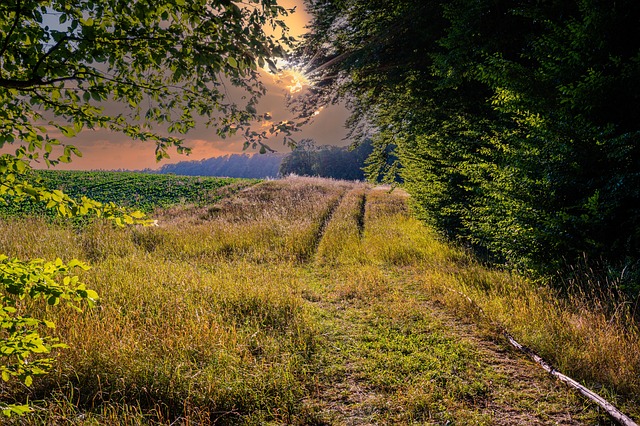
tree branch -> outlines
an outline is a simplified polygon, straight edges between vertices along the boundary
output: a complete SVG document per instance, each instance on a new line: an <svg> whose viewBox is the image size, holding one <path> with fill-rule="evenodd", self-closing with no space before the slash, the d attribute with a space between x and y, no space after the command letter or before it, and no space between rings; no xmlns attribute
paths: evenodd
<svg viewBox="0 0 640 426"><path fill-rule="evenodd" d="M136 83L135 82L118 79L97 72L83 71L77 71L72 75L45 80L39 77L33 77L27 80L17 80L0 78L0 87L27 90L34 89L38 87L46 86L61 82L75 80L79 81L84 80L88 77L93 77L102 79L119 84L126 85L150 91L156 91L160 88Z"/></svg>
<svg viewBox="0 0 640 426"><path fill-rule="evenodd" d="M44 80L38 77L33 77L27 80L14 80L10 79L0 78L0 87L3 87L13 89L29 89L41 86L45 86L53 84L61 81L78 80L81 78L76 74L69 76L56 78L48 80Z"/></svg>
<svg viewBox="0 0 640 426"><path fill-rule="evenodd" d="M47 58L65 42L71 40L72 37L71 37L67 35L61 39L43 55L42 56L35 65L31 73L34 78L37 76L38 71L40 67Z"/></svg>
<svg viewBox="0 0 640 426"><path fill-rule="evenodd" d="M6 38L0 51L0 58L3 56L7 49L9 44L10 39L19 21L19 19L21 15L21 4L20 0L18 0L14 20L12 24L12 26L7 34Z"/></svg>

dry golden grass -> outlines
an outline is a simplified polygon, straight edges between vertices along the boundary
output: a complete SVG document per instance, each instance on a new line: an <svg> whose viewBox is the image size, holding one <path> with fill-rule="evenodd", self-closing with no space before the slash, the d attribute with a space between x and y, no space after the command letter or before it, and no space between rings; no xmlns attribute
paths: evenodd
<svg viewBox="0 0 640 426"><path fill-rule="evenodd" d="M182 216L179 211L166 214L161 220L160 230L152 229L139 230L136 235L136 242L161 256L182 261L216 261L220 259L239 258L263 262L284 260L289 261L305 261L314 255L321 229L348 186L340 182L322 183L320 179L292 178L286 181L270 181L260 185L258 189L252 188L241 192L236 196L203 210L194 220L193 215Z"/></svg>
<svg viewBox="0 0 640 426"><path fill-rule="evenodd" d="M44 257L79 258L90 262L93 268L81 276L89 288L96 289L102 298L100 305L81 314L64 307L50 308L36 304L29 307L57 324L56 334L71 347L60 352L57 371L37 381L31 389L1 384L2 399L53 398L60 401L32 422L61 423L70 407L90 413L86 419L78 413L75 423L109 423L108 418L121 408L134 416L123 415L121 421L159 421L184 417L198 424L242 418L259 425L265 418L286 421L302 395L305 366L314 343L313 325L309 323L299 292L302 272L292 266L314 255L323 220L330 215L346 188L345 183L300 179L283 182L266 182L212 208L207 220L175 211L165 215L160 227L119 229L100 221L81 229L53 226L35 219L0 223L2 253L23 258Z"/></svg>
<svg viewBox="0 0 640 426"><path fill-rule="evenodd" d="M319 263L339 263L360 262L364 260L360 240L364 227L364 213L366 200L367 186L363 184L357 184L346 194L338 206L327 224L317 250L316 259Z"/></svg>
<svg viewBox="0 0 640 426"><path fill-rule="evenodd" d="M432 312L436 301L459 317L487 325L484 332L497 339L492 322L503 324L518 339L552 361L559 369L603 390L631 414L640 415L640 335L624 305L612 315L582 294L564 300L551 290L515 276L481 267L465 252L440 241L410 214L405 191L318 179L298 178L264 183L242 191L216 205L203 208L183 206L158 213L160 227L118 229L99 221L82 228L53 225L34 219L0 223L0 252L13 256L88 260L94 267L81 278L103 297L98 307L79 313L64 307L29 306L58 324L55 333L71 347L60 352L56 372L36 380L31 388L0 384L1 401L38 400L36 416L15 420L13 424L344 424L346 418L354 424L442 424L449 420L469 424L507 424L510 417L526 422L554 422L564 410L595 423L603 420L581 406L577 398L531 375L533 394L514 386L512 378L491 363L500 363L497 353L476 347L479 337L469 340L447 319ZM459 292L469 295L487 314L483 317Z"/></svg>
<svg viewBox="0 0 640 426"><path fill-rule="evenodd" d="M474 318L492 327L497 324L505 328L521 343L533 349L550 362L560 371L582 381L637 415L640 391L640 332L627 304L621 304L614 310L598 308L598 301L579 293L563 297L550 288L506 272L489 270L469 260L461 266L452 265L444 269L424 269L424 288L430 295L458 313L462 317ZM485 313L479 313L477 307L470 304L465 297L456 292L461 292L472 299Z"/></svg>

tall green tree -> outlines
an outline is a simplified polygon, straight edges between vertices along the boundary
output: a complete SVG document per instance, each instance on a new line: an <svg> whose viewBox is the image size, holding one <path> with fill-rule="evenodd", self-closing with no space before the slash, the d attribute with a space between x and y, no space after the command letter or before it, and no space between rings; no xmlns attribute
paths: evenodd
<svg viewBox="0 0 640 426"><path fill-rule="evenodd" d="M299 50L299 62L317 82L307 97L299 100L298 111L303 115L316 110L322 104L343 99L352 107L352 116L349 123L356 139L372 135L377 148L371 160L382 159L391 146L399 159L398 167L387 170L401 175L414 200L418 213L447 233L489 254L492 259L546 275L587 256L604 276L623 278L628 288L639 290L637 271L640 255L639 212L640 132L640 6L634 1L607 2L595 0L551 1L453 0L445 2L327 0L308 2L314 18L311 32Z"/></svg>
<svg viewBox="0 0 640 426"><path fill-rule="evenodd" d="M62 142L55 134L72 137L84 129L104 128L123 133L135 140L155 142L157 159L166 157L170 148L188 152L177 135L188 132L199 119L215 127L221 137L242 132L249 145L264 145L265 133L252 131L248 123L261 119L255 107L265 90L258 72L264 66L274 69L274 61L290 42L281 17L288 13L273 0L253 0L246 2L227 0L98 0L7 0L0 3L0 148L15 147L15 154L3 154L0 158L0 201L18 202L21 198L31 198L42 202L64 216L91 214L113 218L118 223L146 223L141 215L86 199L74 200L59 191L44 188L29 179L28 172L34 160L51 166L82 154L76 147ZM54 326L44 319L35 319L19 313L23 297L42 298L53 305L65 300L74 304L82 299L95 300L97 295L80 283L72 269L87 266L77 261L24 261L0 255L0 369L3 381L18 377L28 386L36 375L43 374L52 367L52 360L45 356L58 344L42 335L42 327ZM25 406L0 406L5 414L25 412ZM234 103L227 90L232 86L242 91L236 97L244 100L242 104ZM287 123L272 127L273 132L292 130Z"/></svg>
<svg viewBox="0 0 640 426"><path fill-rule="evenodd" d="M304 176L316 176L344 180L365 180L363 169L366 161L372 150L371 141L367 140L352 149L348 147L341 147L328 145L318 146L310 139L302 139L293 150L282 159L279 170L281 176L292 174Z"/></svg>

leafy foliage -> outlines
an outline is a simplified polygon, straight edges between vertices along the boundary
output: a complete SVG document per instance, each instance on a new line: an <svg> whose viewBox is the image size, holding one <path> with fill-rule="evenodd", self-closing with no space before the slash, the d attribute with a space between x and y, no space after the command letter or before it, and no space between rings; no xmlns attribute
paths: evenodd
<svg viewBox="0 0 640 426"><path fill-rule="evenodd" d="M52 158L53 147L61 142L49 134L55 128L65 136L73 136L83 129L100 127L122 132L134 139L155 141L157 159L166 158L169 147L176 146L179 152L189 152L177 137L159 135L152 125L162 124L171 133L184 133L195 126L195 116L206 117L208 124L217 125L220 136L245 130L245 136L253 143L260 143L260 135L246 126L249 121L259 118L254 105L265 90L259 79L258 68L267 65L273 67L273 58L284 53L277 39L264 33L266 27L281 28L285 25L276 18L287 12L273 0L261 0L250 6L228 1L200 0L196 1L166 0L155 2L112 0L96 2L13 0L0 4L0 58L3 64L0 79L0 102L5 106L0 113L0 122L12 124L0 126L0 144L18 141L24 145L17 156L39 157L36 151L42 150L41 158L48 164L70 161L73 154L80 154L75 147L67 145L59 158ZM237 86L247 93L247 104L240 107L225 97L225 81ZM46 121L52 113L60 119ZM280 41L288 43L289 39L283 36Z"/></svg>
<svg viewBox="0 0 640 426"><path fill-rule="evenodd" d="M345 98L354 112L349 122L355 137L363 138L372 132L377 157L392 148L400 160L397 168L386 169L389 173L399 173L415 200L417 211L449 235L461 239L495 259L526 271L548 274L586 257L603 281L621 280L629 291L638 291L637 265L640 257L639 204L640 89L636 82L640 79L639 30L640 7L633 1L610 3L591 0L541 2L519 2L455 0L450 2L370 1L341 1L307 2L314 17L313 29L300 50L299 59L318 83L308 96L300 100L299 112L313 111L325 103ZM368 171L378 173L373 165Z"/></svg>
<svg viewBox="0 0 640 426"><path fill-rule="evenodd" d="M163 175L129 172L81 171L41 170L32 172L46 188L54 188L73 198L85 196L96 202L116 205L138 210L148 214L158 207L163 208L180 203L191 203L199 205L216 201L218 197L216 193L219 189L237 182L237 179L223 178L190 177L184 176ZM42 203L26 200L20 201L14 199L12 203L6 206L0 207L0 214L9 216L19 214L48 214ZM123 218L124 224L131 221L127 218Z"/></svg>
<svg viewBox="0 0 640 426"><path fill-rule="evenodd" d="M177 135L192 129L198 116L216 127L220 137L242 132L249 145L262 146L267 133L253 131L248 126L251 121L261 119L254 106L266 90L259 79L259 67L275 68L273 60L284 53L282 45L291 41L284 32L279 40L264 31L269 26L276 32L287 29L279 17L288 12L272 0L254 0L249 4L225 0L97 1L71 0L8 0L0 4L0 149L11 143L17 146L14 155L5 154L0 157L0 203L34 201L64 217L93 215L112 219L118 224L149 224L144 214L86 198L74 199L58 189L51 190L31 178L30 170L32 161L41 161L49 167L82 155L75 146L63 143L61 137L73 137L83 130L101 128L121 132L135 140L156 142L156 159L166 158L170 148L175 147L179 153L188 152ZM39 360L30 355L49 352L56 344L40 336L37 329L43 322L13 308L14 299L46 297L54 305L61 298L93 299L94 293L82 287L70 270L76 263L10 260L0 256L2 266L0 352L3 379L19 378L27 385L31 384L32 376L45 373L51 366L50 358ZM245 105L237 105L229 99L226 87L229 83L244 92ZM24 413L28 407L16 405L2 407L4 414ZM291 124L282 123L271 126L272 133L291 131Z"/></svg>
<svg viewBox="0 0 640 426"><path fill-rule="evenodd" d="M0 285L2 290L0 306L0 327L2 331L2 338L0 342L0 355L3 359L0 369L2 380L6 382L16 377L28 387L32 384L34 376L46 374L51 368L54 360L49 357L41 357L50 354L52 349L67 347L56 339L40 335L39 327L55 328L55 324L45 319L39 319L23 315L24 305L21 301L28 295L31 300L44 299L48 305L57 305L62 299L79 310L75 303L86 299L91 307L99 299L96 292L86 288L72 272L76 267L87 270L88 266L76 260L64 263L60 258L51 263L38 258L26 262L0 255ZM22 414L29 411L28 405L1 405L3 414L9 416L13 413Z"/></svg>
<svg viewBox="0 0 640 426"><path fill-rule="evenodd" d="M90 215L114 220L118 224L146 224L150 223L141 212L133 211L120 207L110 199L103 199L104 203L95 199L89 198L79 191L72 191L68 193L61 191L61 185L38 176L55 176L55 173L42 171L34 175L34 171L29 169L25 162L8 155L0 157L0 204L0 211L4 210L19 209L26 204L42 211L51 210L55 215L67 218Z"/></svg>
<svg viewBox="0 0 640 426"><path fill-rule="evenodd" d="M95 291L86 288L72 272L76 267L88 270L88 266L74 259L65 264L59 259L53 262L47 262L41 259L23 261L0 254L0 360L0 369L4 382L18 377L27 387L31 385L34 376L45 374L52 368L54 358L44 357L54 349L65 346L39 332L42 327L55 328L55 324L45 319L33 318L27 311L23 299L45 299L48 305L57 305L61 299L73 304L86 299L91 307L98 297ZM111 219L118 224L148 224L152 222L140 212L127 210L112 203L102 203L84 196L77 200L57 189L52 190L33 182L29 175L29 168L26 162L12 156L6 155L0 157L0 203L20 204L28 201L39 204L43 209L48 209L63 217L73 217L91 215ZM17 404L0 405L3 415L22 414L30 411L29 406Z"/></svg>

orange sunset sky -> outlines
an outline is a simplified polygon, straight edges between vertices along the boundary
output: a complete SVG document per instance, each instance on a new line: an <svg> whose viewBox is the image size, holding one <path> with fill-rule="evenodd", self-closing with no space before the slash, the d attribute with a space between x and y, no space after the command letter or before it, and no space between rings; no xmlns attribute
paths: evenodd
<svg viewBox="0 0 640 426"><path fill-rule="evenodd" d="M155 145L151 142L132 141L125 135L105 130L85 130L72 139L59 138L64 142L77 146L83 154L83 158L74 158L72 163L57 165L56 169L79 170L88 170L101 169L105 170L122 169L134 170L148 168L158 168L165 164L191 160L197 160L235 153L241 153L244 140L240 137L221 139L215 133L215 129L200 125L184 136L185 146L192 148L192 153L188 156L178 154L174 151L170 152L171 158L157 164L154 153ZM346 145L344 123L347 116L346 109L340 106L334 106L325 109L317 115L314 121L292 135L295 140L306 138L314 139L319 144ZM286 85L291 85L291 79L283 79L264 72L264 82L268 89L267 95L263 97L258 107L260 111L270 112L275 122L294 118L287 110L285 103L285 93L289 90ZM287 8L296 7L296 12L284 18L291 31L291 35L297 36L304 33L309 16L304 9L302 0L278 0L279 4ZM278 137L268 143L272 148L279 151L290 151L282 143L282 138ZM2 151L13 151L16 146L7 146ZM246 153L255 153L250 148ZM44 165L32 164L37 168Z"/></svg>

